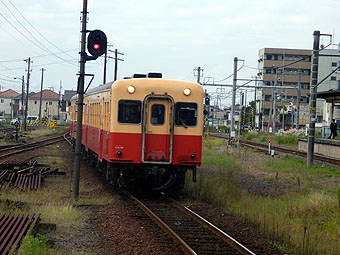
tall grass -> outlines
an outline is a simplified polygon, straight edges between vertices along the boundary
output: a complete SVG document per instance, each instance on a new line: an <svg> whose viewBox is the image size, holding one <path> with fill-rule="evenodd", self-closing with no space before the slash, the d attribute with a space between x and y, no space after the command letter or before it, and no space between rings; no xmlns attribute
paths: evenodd
<svg viewBox="0 0 340 255"><path fill-rule="evenodd" d="M281 145L291 145L296 146L298 145L298 141L297 136L292 135L288 134L290 135L279 136L275 136L277 143Z"/></svg>
<svg viewBox="0 0 340 255"><path fill-rule="evenodd" d="M340 194L338 190L333 195L307 185L311 180L315 182L320 178L339 177L340 171L330 167L318 167L306 168L302 160L291 157L286 157L279 161L271 160L267 163L264 159L264 167L280 176L287 174L299 175L299 181L294 184L309 186L303 190L295 189L290 193L275 198L253 195L244 190L239 189L233 176L234 169L242 169L251 159L244 159L241 164L237 163L231 154L224 152L213 152L211 148L203 150L203 168L198 172L203 172L198 176L196 184L189 181L189 177L184 191L196 198L216 205L231 213L238 215L241 220L255 224L264 235L280 246L285 251L290 254L299 254L332 255L339 254L340 248L340 212ZM204 170L210 165L215 167L210 167L215 174L207 175Z"/></svg>
<svg viewBox="0 0 340 255"><path fill-rule="evenodd" d="M255 133L250 133L248 132L243 135L244 138L248 140L252 140L258 142L268 142L268 137L269 137L273 140L270 142L277 144L295 147L295 149L298 145L298 136L296 135L288 134L280 135L276 135L269 133L263 133L259 134Z"/></svg>

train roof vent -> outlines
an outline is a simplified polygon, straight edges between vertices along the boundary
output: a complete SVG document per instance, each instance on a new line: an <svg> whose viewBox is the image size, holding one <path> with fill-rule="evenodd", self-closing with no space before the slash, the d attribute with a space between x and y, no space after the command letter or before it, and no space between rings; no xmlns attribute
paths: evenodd
<svg viewBox="0 0 340 255"><path fill-rule="evenodd" d="M146 78L147 77L146 74L133 74L133 78Z"/></svg>
<svg viewBox="0 0 340 255"><path fill-rule="evenodd" d="M154 73L148 73L147 77L150 78L162 78L162 73L156 73L152 72Z"/></svg>
<svg viewBox="0 0 340 255"><path fill-rule="evenodd" d="M131 79L131 77L125 77L122 79Z"/></svg>

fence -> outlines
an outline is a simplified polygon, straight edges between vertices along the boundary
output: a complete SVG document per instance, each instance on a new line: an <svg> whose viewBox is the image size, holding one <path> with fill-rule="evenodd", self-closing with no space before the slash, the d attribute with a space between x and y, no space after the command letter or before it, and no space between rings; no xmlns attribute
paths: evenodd
<svg viewBox="0 0 340 255"><path fill-rule="evenodd" d="M330 134L330 128L328 127L316 127L315 130L315 137L318 138L328 138ZM338 128L337 133L337 137L336 135L335 139L340 139L340 128Z"/></svg>
<svg viewBox="0 0 340 255"><path fill-rule="evenodd" d="M57 120L53 120L49 121L45 120L46 121L37 120L36 121L27 123L27 126L36 127L40 126L45 127L55 128L57 125Z"/></svg>

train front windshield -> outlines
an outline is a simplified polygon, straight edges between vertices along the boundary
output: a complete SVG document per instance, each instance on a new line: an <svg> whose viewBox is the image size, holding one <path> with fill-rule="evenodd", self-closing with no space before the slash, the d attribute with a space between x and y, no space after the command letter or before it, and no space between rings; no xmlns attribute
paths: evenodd
<svg viewBox="0 0 340 255"><path fill-rule="evenodd" d="M196 126L197 122L197 104L195 103L187 103L179 102L181 103L176 103L175 108L175 124L178 126Z"/></svg>

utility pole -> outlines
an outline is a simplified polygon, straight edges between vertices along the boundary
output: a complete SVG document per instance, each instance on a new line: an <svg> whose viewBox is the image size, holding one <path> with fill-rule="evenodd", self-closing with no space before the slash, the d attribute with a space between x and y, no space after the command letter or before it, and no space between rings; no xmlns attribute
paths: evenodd
<svg viewBox="0 0 340 255"><path fill-rule="evenodd" d="M233 79L232 94L232 98L231 115L231 126L230 139L234 137L232 136L235 136L235 125L234 121L235 109L235 102L236 94L237 76L237 70L238 58L236 57L234 57L234 62Z"/></svg>
<svg viewBox="0 0 340 255"><path fill-rule="evenodd" d="M201 67L198 67L197 70L197 83L200 84L200 79L201 71Z"/></svg>
<svg viewBox="0 0 340 255"><path fill-rule="evenodd" d="M256 129L256 120L257 108L256 99L257 101L256 94L257 90L256 92L257 80L257 76L255 76L255 81L254 96L254 106L253 115L253 119L252 123L253 129L257 130Z"/></svg>
<svg viewBox="0 0 340 255"><path fill-rule="evenodd" d="M60 120L60 101L61 93L62 81L60 81L60 86L58 98L58 120Z"/></svg>
<svg viewBox="0 0 340 255"><path fill-rule="evenodd" d="M313 44L312 67L312 72L310 88L310 99L309 104L310 112L308 137L307 158L307 165L308 167L313 165L314 149L315 132L316 112L316 96L317 88L318 72L319 54L320 32L321 31L314 31L313 36Z"/></svg>
<svg viewBox="0 0 340 255"><path fill-rule="evenodd" d="M246 104L247 96L247 89L244 94L243 92L244 100L244 104L243 119L243 129L245 128L246 124L246 110L247 102Z"/></svg>
<svg viewBox="0 0 340 255"><path fill-rule="evenodd" d="M275 79L274 84L275 88L274 88L273 105L273 117L272 122L273 120L272 129L272 133L275 134L276 132L276 125L275 127L276 123L275 124L276 120L276 104L277 90L276 90L278 75L278 69L276 66L274 70L276 70L275 73Z"/></svg>
<svg viewBox="0 0 340 255"><path fill-rule="evenodd" d="M24 99L25 87L24 74L22 77L22 95L21 102L22 100L21 111L21 118L24 114Z"/></svg>
<svg viewBox="0 0 340 255"><path fill-rule="evenodd" d="M241 131L241 127L242 117L241 119L243 108L243 101L244 97L243 97L244 95L241 90L240 93L240 106L241 108L239 113L238 126L238 132L237 147L238 149L240 146L240 139Z"/></svg>
<svg viewBox="0 0 340 255"><path fill-rule="evenodd" d="M30 71L30 65L31 61L33 64L33 60L32 62L30 56L28 59L24 60L24 61L28 63L27 76L27 80L26 97L25 109L24 124L24 131L28 130L27 129L27 122L26 124L27 120L28 108L29 92L29 87Z"/></svg>
<svg viewBox="0 0 340 255"><path fill-rule="evenodd" d="M270 105L270 110L268 118L268 130L266 131L270 132L270 127L272 123L272 118L273 108L273 104L274 92L275 88L273 88L272 91L272 101Z"/></svg>
<svg viewBox="0 0 340 255"><path fill-rule="evenodd" d="M301 70L299 70L298 73L298 83L297 98L297 102L296 119L296 128L298 131L299 127L299 120L300 108L301 92Z"/></svg>
<svg viewBox="0 0 340 255"><path fill-rule="evenodd" d="M284 101L283 98L283 94L282 92L284 91L281 91L280 98L282 109L282 130L284 131L285 124L284 126L285 118L285 104L282 102Z"/></svg>
<svg viewBox="0 0 340 255"><path fill-rule="evenodd" d="M74 199L78 201L79 193L79 188L80 170L81 150L82 128L83 99L84 89L85 66L86 58L85 46L86 42L86 34L87 12L87 0L83 0L82 22L81 39L81 49L80 56L81 54L80 66L80 70L78 84L78 89L77 112L78 112L77 116L76 139L75 152L74 175L73 191Z"/></svg>
<svg viewBox="0 0 340 255"><path fill-rule="evenodd" d="M42 116L41 118L41 113L42 99L43 83L43 77L44 71L47 69L42 68L41 71L42 71L41 80L41 84L40 97L39 112L39 117L40 125L42 124L41 122Z"/></svg>
<svg viewBox="0 0 340 255"><path fill-rule="evenodd" d="M114 53L115 54L114 61L115 59L114 72L114 81L118 80L117 79L118 62L119 61L124 61L124 59L118 58L118 55L123 55L125 54L117 51L119 50L115 49L114 51L108 50L109 51Z"/></svg>

